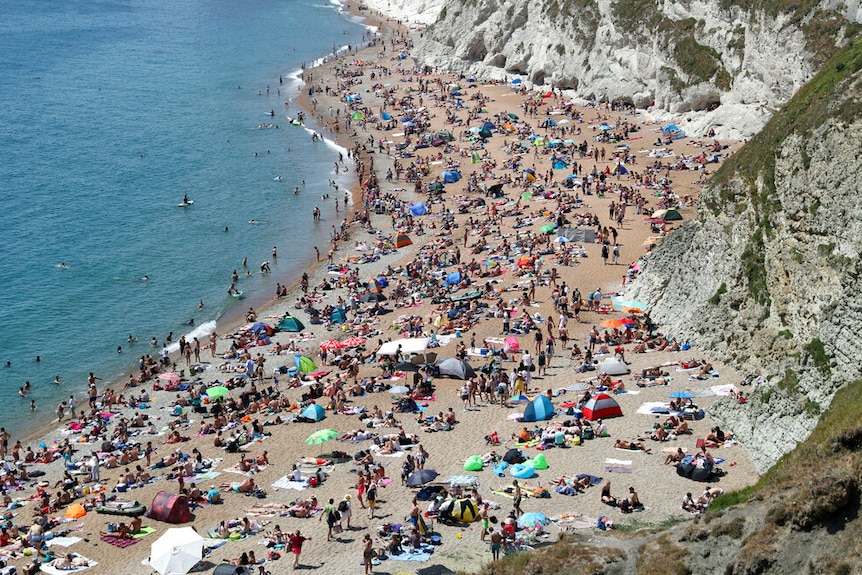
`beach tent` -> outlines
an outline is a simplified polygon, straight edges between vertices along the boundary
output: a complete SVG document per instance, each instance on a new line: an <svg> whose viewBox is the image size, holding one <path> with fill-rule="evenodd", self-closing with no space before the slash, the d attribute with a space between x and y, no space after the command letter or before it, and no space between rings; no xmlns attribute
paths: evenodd
<svg viewBox="0 0 862 575"><path fill-rule="evenodd" d="M337 307L332 310L330 315L330 319L331 323L336 324L342 324L346 322L346 313L342 307Z"/></svg>
<svg viewBox="0 0 862 575"><path fill-rule="evenodd" d="M440 361L437 366L441 376L447 376L460 379L468 379L474 377L476 374L473 368L464 360L456 358L447 358Z"/></svg>
<svg viewBox="0 0 862 575"><path fill-rule="evenodd" d="M678 210L670 208L672 209L661 209L656 211L652 214L651 219L655 220L670 221L678 221L683 219L682 215L680 214Z"/></svg>
<svg viewBox="0 0 862 575"><path fill-rule="evenodd" d="M475 521L478 517L479 513L475 502L470 498L452 500L447 502L446 501L440 509L442 517L448 517L457 521L465 523L469 523Z"/></svg>
<svg viewBox="0 0 862 575"><path fill-rule="evenodd" d="M64 516L68 519L76 519L85 516L87 513L84 507L79 503L72 503L67 509Z"/></svg>
<svg viewBox="0 0 862 575"><path fill-rule="evenodd" d="M551 118L547 118L541 123L541 127L546 128L552 127L556 127L557 126L557 122L553 119Z"/></svg>
<svg viewBox="0 0 862 575"><path fill-rule="evenodd" d="M686 137L686 132L674 124L668 124L662 131L663 136L666 138L670 138L673 140L681 139Z"/></svg>
<svg viewBox="0 0 862 575"><path fill-rule="evenodd" d="M478 135L483 139L488 139L492 137L492 132L489 130L491 129L483 128L478 132Z"/></svg>
<svg viewBox="0 0 862 575"><path fill-rule="evenodd" d="M612 175L626 175L629 173L627 169L627 168L620 163L618 163L614 169L612 173L614 174Z"/></svg>
<svg viewBox="0 0 862 575"><path fill-rule="evenodd" d="M505 337L503 348L506 353L519 352L520 350L520 344L518 340L515 336L509 336Z"/></svg>
<svg viewBox="0 0 862 575"><path fill-rule="evenodd" d="M387 112L383 112L381 115L381 118L385 121L391 120L392 116L388 113Z"/></svg>
<svg viewBox="0 0 862 575"><path fill-rule="evenodd" d="M306 328L303 323L297 318L288 315L283 318L278 325L278 329L281 331L294 332L299 332Z"/></svg>
<svg viewBox="0 0 862 575"><path fill-rule="evenodd" d="M612 397L604 393L599 393L591 398L585 405L582 411L583 417L589 420L595 420L623 416L620 406Z"/></svg>
<svg viewBox="0 0 862 575"><path fill-rule="evenodd" d="M456 285L460 283L462 277L460 272L451 272L446 276L445 285L447 286Z"/></svg>
<svg viewBox="0 0 862 575"><path fill-rule="evenodd" d="M170 493L166 491L160 491L154 498L146 513L146 517L165 522L177 524L191 521L191 512L189 507L188 498L184 495Z"/></svg>
<svg viewBox="0 0 862 575"><path fill-rule="evenodd" d="M558 170L566 169L568 166L568 162L567 164L564 160L558 159L553 161L553 169Z"/></svg>
<svg viewBox="0 0 862 575"><path fill-rule="evenodd" d="M405 338L384 343L376 353L377 356L395 355L400 344L402 355L408 356L414 354L424 354L430 343L430 338Z"/></svg>
<svg viewBox="0 0 862 575"><path fill-rule="evenodd" d="M399 233L396 237L394 242L395 248L399 248L411 245L413 244L412 239L404 233Z"/></svg>
<svg viewBox="0 0 862 575"><path fill-rule="evenodd" d="M599 373L611 375L625 375L630 373L630 369L624 361L615 357L608 357L603 360L598 369Z"/></svg>
<svg viewBox="0 0 862 575"><path fill-rule="evenodd" d="M438 130L436 133L436 137L445 141L445 142L449 142L454 141L454 137L450 131L446 130Z"/></svg>
<svg viewBox="0 0 862 575"><path fill-rule="evenodd" d="M270 326L262 322L257 322L252 325L251 331L257 335L263 334L268 335L273 335L274 329Z"/></svg>
<svg viewBox="0 0 862 575"><path fill-rule="evenodd" d="M415 216L422 216L427 213L427 209L424 203L420 202L413 204L410 208L410 212Z"/></svg>
<svg viewBox="0 0 862 575"><path fill-rule="evenodd" d="M446 170L442 172L442 176L445 183L452 183L456 182L460 180L462 176L459 171L453 170Z"/></svg>
<svg viewBox="0 0 862 575"><path fill-rule="evenodd" d="M313 420L313 421L318 422L326 418L326 416L324 408L314 403L310 403L301 413L301 417Z"/></svg>
<svg viewBox="0 0 862 575"><path fill-rule="evenodd" d="M539 395L526 406L523 417L525 422L531 422L547 420L552 418L554 414L554 407L548 398L544 395Z"/></svg>
<svg viewBox="0 0 862 575"><path fill-rule="evenodd" d="M311 373L315 371L317 367L314 361L310 358L299 354L294 354L296 368L299 373Z"/></svg>

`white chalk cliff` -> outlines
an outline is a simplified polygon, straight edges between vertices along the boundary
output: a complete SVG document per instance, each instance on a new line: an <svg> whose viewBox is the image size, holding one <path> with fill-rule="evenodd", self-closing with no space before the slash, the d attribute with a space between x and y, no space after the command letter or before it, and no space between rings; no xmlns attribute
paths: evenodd
<svg viewBox="0 0 862 575"><path fill-rule="evenodd" d="M749 2L734 0L449 0L369 0L366 4L398 19L429 26L417 41L415 54L419 63L484 79L521 78L532 84L559 87L578 97L597 100L627 98L640 108L653 107L657 113L682 118L691 133L713 128L722 137L748 138L757 133L769 117L815 74L831 51L846 43L845 35L857 33L850 23L862 22L862 9L858 0L840 3L830 0L805 5Z"/></svg>

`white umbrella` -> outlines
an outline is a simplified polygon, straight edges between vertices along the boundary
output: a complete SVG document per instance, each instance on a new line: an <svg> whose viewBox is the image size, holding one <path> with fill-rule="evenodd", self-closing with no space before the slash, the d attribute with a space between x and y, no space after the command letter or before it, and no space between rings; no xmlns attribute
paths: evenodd
<svg viewBox="0 0 862 575"><path fill-rule="evenodd" d="M192 527L170 528L164 535L151 545L150 566L163 575L185 575L202 559L203 551L203 539Z"/></svg>

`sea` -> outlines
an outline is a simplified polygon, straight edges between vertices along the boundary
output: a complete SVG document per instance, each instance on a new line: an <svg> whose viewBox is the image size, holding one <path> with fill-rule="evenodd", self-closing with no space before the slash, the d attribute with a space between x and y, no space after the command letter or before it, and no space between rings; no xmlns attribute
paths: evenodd
<svg viewBox="0 0 862 575"><path fill-rule="evenodd" d="M58 403L72 395L84 403L88 372L116 387L146 353L156 357L170 332L175 343L183 333L203 336L272 298L277 281L290 284L316 260L314 246L326 254L330 228L346 214L334 210L334 184L341 198L353 175L334 171L340 149L331 142L312 140L313 123L295 126L300 67L369 39L371 31L338 4L309 0L62 0L20 0L5 3L0 21L0 219L0 422L14 437L29 433L54 418ZM242 300L227 294L236 269ZM311 210L320 204L323 221L314 224ZM28 381L31 387L23 398L18 392ZM259 270L269 260L270 274ZM194 205L179 206L186 196Z"/></svg>

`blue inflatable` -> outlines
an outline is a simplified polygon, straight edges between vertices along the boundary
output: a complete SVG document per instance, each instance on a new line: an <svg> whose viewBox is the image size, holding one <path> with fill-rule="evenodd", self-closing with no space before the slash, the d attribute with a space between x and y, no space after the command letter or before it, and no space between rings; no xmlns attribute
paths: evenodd
<svg viewBox="0 0 862 575"><path fill-rule="evenodd" d="M503 461L494 467L494 472L497 476L501 477L505 477L505 470L511 465L507 462Z"/></svg>
<svg viewBox="0 0 862 575"><path fill-rule="evenodd" d="M513 477L520 479L529 479L535 476L535 471L534 467L528 465L522 464L517 464L512 466L511 467L510 472Z"/></svg>

